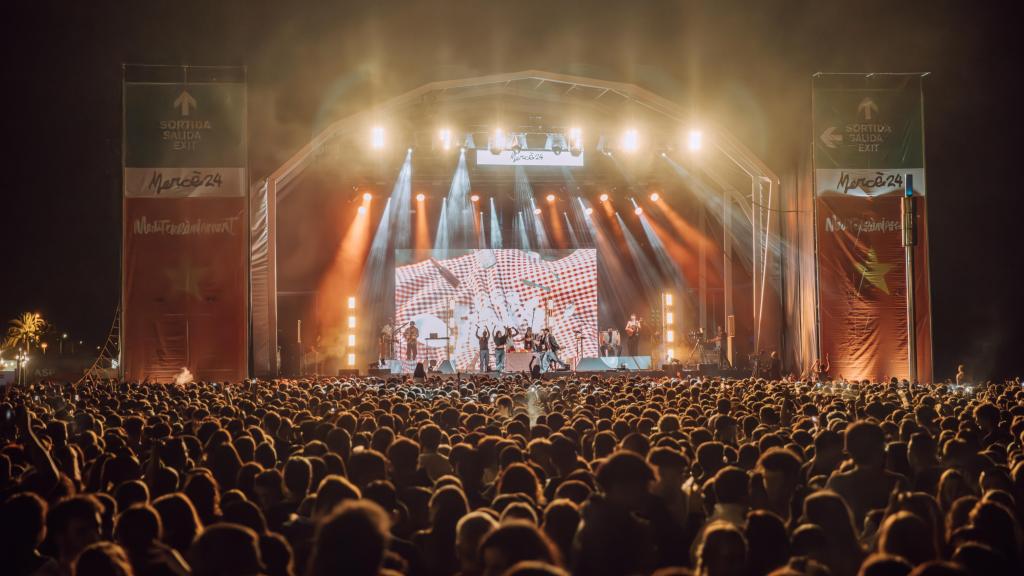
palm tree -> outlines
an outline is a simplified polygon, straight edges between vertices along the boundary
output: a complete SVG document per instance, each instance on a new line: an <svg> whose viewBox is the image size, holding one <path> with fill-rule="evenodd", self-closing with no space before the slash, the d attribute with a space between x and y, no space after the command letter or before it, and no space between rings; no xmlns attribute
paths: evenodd
<svg viewBox="0 0 1024 576"><path fill-rule="evenodd" d="M46 326L45 322L39 313L26 312L22 314L17 318L11 320L6 341L4 343L4 348L16 348L21 347L26 350L30 349L34 345L38 345L41 337Z"/></svg>

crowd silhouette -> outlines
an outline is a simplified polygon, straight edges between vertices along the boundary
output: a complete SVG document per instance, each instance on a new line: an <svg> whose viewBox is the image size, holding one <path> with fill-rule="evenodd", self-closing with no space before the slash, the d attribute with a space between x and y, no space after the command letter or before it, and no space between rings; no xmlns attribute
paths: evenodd
<svg viewBox="0 0 1024 576"><path fill-rule="evenodd" d="M598 376L565 376L541 382L525 375L416 380L398 377L150 384L117 382L47 383L9 387L0 392L0 552L0 573L12 575L97 575L437 576L698 574L713 576L808 575L865 576L1021 574L1024 507L1024 390L1018 381L979 385L912 385L895 380L878 383L659 378L619 372Z"/></svg>

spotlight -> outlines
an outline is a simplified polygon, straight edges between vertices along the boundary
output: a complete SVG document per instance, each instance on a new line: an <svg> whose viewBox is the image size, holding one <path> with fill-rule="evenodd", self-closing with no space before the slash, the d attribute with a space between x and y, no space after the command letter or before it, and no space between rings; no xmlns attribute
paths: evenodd
<svg viewBox="0 0 1024 576"><path fill-rule="evenodd" d="M697 151L701 149L703 144L703 135L701 131L697 130L690 130L687 136L687 146L690 151Z"/></svg>
<svg viewBox="0 0 1024 576"><path fill-rule="evenodd" d="M490 149L491 153L497 155L502 152L506 144L504 131L500 128L496 128L491 138Z"/></svg>
<svg viewBox="0 0 1024 576"><path fill-rule="evenodd" d="M450 150L452 142L452 138L451 131L446 128L442 128L439 132L439 138L443 150L446 151Z"/></svg>
<svg viewBox="0 0 1024 576"><path fill-rule="evenodd" d="M362 195L363 201L368 202L372 200L372 194L368 192L366 192Z"/></svg>
<svg viewBox="0 0 1024 576"><path fill-rule="evenodd" d="M635 208L634 213L637 215L641 215L643 212L643 208L638 206L638 207Z"/></svg>
<svg viewBox="0 0 1024 576"><path fill-rule="evenodd" d="M649 197L652 202L658 202L660 199L660 194L656 192L655 192L649 195Z"/></svg>
<svg viewBox="0 0 1024 576"><path fill-rule="evenodd" d="M637 129L630 128L623 133L620 145L621 149L625 152L630 153L636 152L639 147L639 141Z"/></svg>
<svg viewBox="0 0 1024 576"><path fill-rule="evenodd" d="M364 206L359 206L357 210L358 212L358 214L363 215L366 213L366 207Z"/></svg>
<svg viewBox="0 0 1024 576"><path fill-rule="evenodd" d="M575 127L569 129L569 148L572 156L579 156L583 150L582 135L581 128Z"/></svg>
<svg viewBox="0 0 1024 576"><path fill-rule="evenodd" d="M475 203L479 201L480 197L478 196L480 195L475 194L471 195L470 200Z"/></svg>
<svg viewBox="0 0 1024 576"><path fill-rule="evenodd" d="M555 201L556 200L556 196L552 193L550 193L546 196L546 200L550 203Z"/></svg>
<svg viewBox="0 0 1024 576"><path fill-rule="evenodd" d="M542 212L540 208L535 208L533 211L535 215L540 215Z"/></svg>
<svg viewBox="0 0 1024 576"><path fill-rule="evenodd" d="M593 213L593 208L591 207L587 207L584 212L585 212L585 214L589 216L590 215Z"/></svg>
<svg viewBox="0 0 1024 576"><path fill-rule="evenodd" d="M422 193L418 193L416 196L416 200L419 202L423 202L424 201L426 197L425 194Z"/></svg>
<svg viewBox="0 0 1024 576"><path fill-rule="evenodd" d="M602 203L607 202L609 199L609 195L606 193L602 193L599 198Z"/></svg>
<svg viewBox="0 0 1024 576"><path fill-rule="evenodd" d="M371 131L371 148L375 150L380 150L384 148L385 142L385 132L383 127L379 126L374 126Z"/></svg>

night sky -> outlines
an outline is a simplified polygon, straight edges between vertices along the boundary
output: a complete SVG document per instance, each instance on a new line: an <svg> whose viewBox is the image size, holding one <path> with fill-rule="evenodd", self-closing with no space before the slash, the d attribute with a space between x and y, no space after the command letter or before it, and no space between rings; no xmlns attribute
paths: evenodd
<svg viewBox="0 0 1024 576"><path fill-rule="evenodd" d="M263 178L330 121L430 81L533 68L638 83L727 128L780 174L792 171L809 138L810 76L813 72L931 72L924 85L936 377L950 376L958 362L966 362L977 376L1024 374L1019 228L1022 115L1019 19L1014 14L964 1L877 2L777 1L768 2L576 1L357 1L345 2L218 1L20 2L7 6L5 124L6 189L0 219L5 238L0 279L0 321L36 309L59 328L96 345L104 339L119 296L121 63L239 65L248 66L251 179Z"/></svg>

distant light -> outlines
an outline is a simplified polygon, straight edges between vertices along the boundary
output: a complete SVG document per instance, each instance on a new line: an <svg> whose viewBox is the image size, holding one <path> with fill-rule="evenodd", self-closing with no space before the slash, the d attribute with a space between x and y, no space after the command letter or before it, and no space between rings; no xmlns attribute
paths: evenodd
<svg viewBox="0 0 1024 576"><path fill-rule="evenodd" d="M355 341L356 339L355 334L348 334L347 337L347 345L350 346L355 346Z"/></svg>
<svg viewBox="0 0 1024 576"><path fill-rule="evenodd" d="M368 202L372 200L372 194L368 192L365 192L362 196L362 197L364 201Z"/></svg>
<svg viewBox="0 0 1024 576"><path fill-rule="evenodd" d="M687 136L687 146L690 151L697 151L701 149L703 145L703 133L698 130L690 130Z"/></svg>
<svg viewBox="0 0 1024 576"><path fill-rule="evenodd" d="M670 330L672 329L666 331L666 342L671 343L675 342L675 334L674 330Z"/></svg>
<svg viewBox="0 0 1024 576"><path fill-rule="evenodd" d="M656 202L660 200L660 194L656 192L650 194L650 199L652 202Z"/></svg>
<svg viewBox="0 0 1024 576"><path fill-rule="evenodd" d="M347 305L348 309L355 309L356 305L356 299L354 296L350 296L347 300Z"/></svg>
<svg viewBox="0 0 1024 576"><path fill-rule="evenodd" d="M371 129L371 147L375 150L383 149L385 144L385 132L383 127L376 126Z"/></svg>
<svg viewBox="0 0 1024 576"><path fill-rule="evenodd" d="M554 202L556 200L556 196L552 193L550 193L546 196L546 200L550 203L550 202Z"/></svg>
<svg viewBox="0 0 1024 576"><path fill-rule="evenodd" d="M635 208L634 213L637 215L641 215L643 212L643 208L638 206L638 207Z"/></svg>
<svg viewBox="0 0 1024 576"><path fill-rule="evenodd" d="M418 193L416 196L416 200L419 202L423 202L424 201L426 197L425 194L422 193Z"/></svg>
<svg viewBox="0 0 1024 576"><path fill-rule="evenodd" d="M603 202L607 202L609 198L609 195L606 193L604 193L600 195L599 199L603 204Z"/></svg>
<svg viewBox="0 0 1024 576"><path fill-rule="evenodd" d="M674 322L674 313L670 311L666 313L666 323L669 324L673 324Z"/></svg>
<svg viewBox="0 0 1024 576"><path fill-rule="evenodd" d="M471 194L470 200L475 203L479 201L480 199L479 195L477 194L473 194L472 196Z"/></svg>
<svg viewBox="0 0 1024 576"><path fill-rule="evenodd" d="M668 306L672 306L673 304L673 296L671 293L667 293L664 295L665 301L665 305Z"/></svg>
<svg viewBox="0 0 1024 576"><path fill-rule="evenodd" d="M502 128L496 128L492 136L492 140L490 144L490 151L494 154L500 154L503 150L506 144L505 134Z"/></svg>
<svg viewBox="0 0 1024 576"><path fill-rule="evenodd" d="M439 132L439 137L443 151L447 151L451 149L452 140L451 131L447 128L442 128Z"/></svg>
<svg viewBox="0 0 1024 576"><path fill-rule="evenodd" d="M583 149L582 134L581 129L577 127L569 128L568 136L569 134L569 146L570 152L573 156L577 156L581 153Z"/></svg>
<svg viewBox="0 0 1024 576"><path fill-rule="evenodd" d="M593 208L591 207L587 207L584 212L585 212L586 215L591 215L593 212Z"/></svg>
<svg viewBox="0 0 1024 576"><path fill-rule="evenodd" d="M362 215L366 214L366 212L367 210L365 206L359 206L357 210L358 214Z"/></svg>
<svg viewBox="0 0 1024 576"><path fill-rule="evenodd" d="M540 208L535 208L533 211L535 215L540 215L542 212Z"/></svg>
<svg viewBox="0 0 1024 576"><path fill-rule="evenodd" d="M347 365L350 366L354 366L355 364L355 354L353 353L348 353L347 356Z"/></svg>
<svg viewBox="0 0 1024 576"><path fill-rule="evenodd" d="M625 152L631 153L637 151L639 147L639 139L637 129L626 129L622 136L621 143L621 149Z"/></svg>
<svg viewBox="0 0 1024 576"><path fill-rule="evenodd" d="M356 317L351 315L347 317L347 324L348 328L355 328L356 326Z"/></svg>

